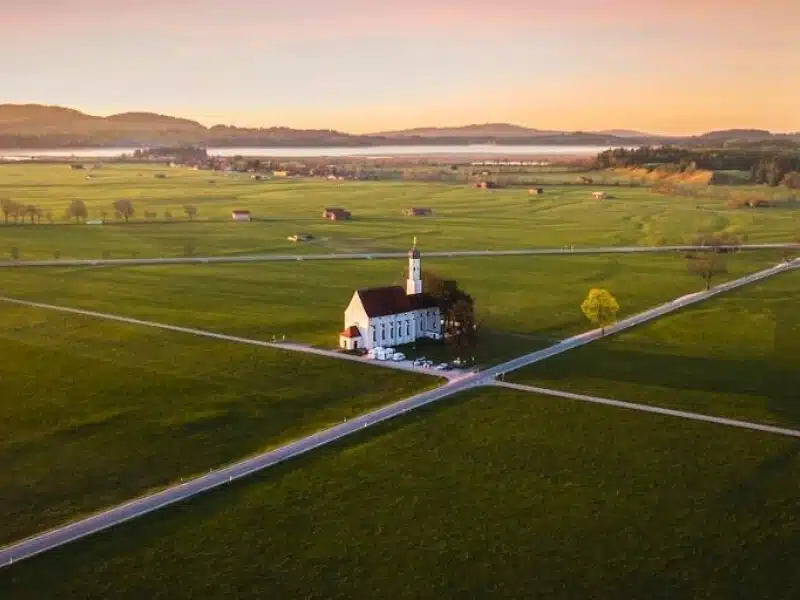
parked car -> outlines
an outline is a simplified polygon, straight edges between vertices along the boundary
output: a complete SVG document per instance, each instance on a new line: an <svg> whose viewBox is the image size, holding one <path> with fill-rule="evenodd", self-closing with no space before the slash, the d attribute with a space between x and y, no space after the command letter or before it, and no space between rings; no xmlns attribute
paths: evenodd
<svg viewBox="0 0 800 600"><path fill-rule="evenodd" d="M412 364L417 367L421 366L426 362L424 358L418 358L414 360Z"/></svg>
<svg viewBox="0 0 800 600"><path fill-rule="evenodd" d="M403 353L397 352L399 353L395 353L392 357L392 360L396 362L404 361L406 357Z"/></svg>
<svg viewBox="0 0 800 600"><path fill-rule="evenodd" d="M447 363L441 363L437 365L436 365L435 369L438 370L450 370L451 368L449 364Z"/></svg>

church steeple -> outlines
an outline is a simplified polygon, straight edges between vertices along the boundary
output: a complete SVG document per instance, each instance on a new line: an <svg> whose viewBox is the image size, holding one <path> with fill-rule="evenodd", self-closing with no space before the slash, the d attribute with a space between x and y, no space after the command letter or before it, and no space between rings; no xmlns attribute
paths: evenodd
<svg viewBox="0 0 800 600"><path fill-rule="evenodd" d="M415 235L412 248L409 253L408 278L406 284L406 291L408 295L421 294L422 292L421 265L420 253L417 247L417 240Z"/></svg>

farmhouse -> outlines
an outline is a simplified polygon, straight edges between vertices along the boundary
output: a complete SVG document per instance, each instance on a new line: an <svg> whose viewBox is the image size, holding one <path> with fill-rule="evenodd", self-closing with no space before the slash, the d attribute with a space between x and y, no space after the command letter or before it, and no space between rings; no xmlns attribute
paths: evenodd
<svg viewBox="0 0 800 600"><path fill-rule="evenodd" d="M322 215L324 219L333 220L350 220L352 216L350 212L342 208L325 208Z"/></svg>
<svg viewBox="0 0 800 600"><path fill-rule="evenodd" d="M607 196L606 192L593 192L592 195L593 198L599 200L605 199L608 197Z"/></svg>
<svg viewBox="0 0 800 600"><path fill-rule="evenodd" d="M251 212L248 210L233 210L231 214L234 221L251 221Z"/></svg>
<svg viewBox="0 0 800 600"><path fill-rule="evenodd" d="M481 181L473 184L473 187L477 189L491 189L499 187L495 182L489 181Z"/></svg>
<svg viewBox="0 0 800 600"><path fill-rule="evenodd" d="M429 208L417 207L413 207L404 210L403 213L405 216L430 216L433 214L433 210Z"/></svg>
<svg viewBox="0 0 800 600"><path fill-rule="evenodd" d="M293 242L305 241L309 241L313 239L313 235L308 233L296 233L287 239Z"/></svg>
<svg viewBox="0 0 800 600"><path fill-rule="evenodd" d="M544 192L543 188L530 188L529 190L529 194L532 195L540 195L544 193Z"/></svg>
<svg viewBox="0 0 800 600"><path fill-rule="evenodd" d="M347 350L365 349L369 350L376 347L406 344L423 338L440 339L442 328L440 310L436 299L422 292L421 257L415 241L414 245L409 252L408 277L405 290L399 286L363 289L355 292L345 312L344 328L339 337L340 347Z"/></svg>

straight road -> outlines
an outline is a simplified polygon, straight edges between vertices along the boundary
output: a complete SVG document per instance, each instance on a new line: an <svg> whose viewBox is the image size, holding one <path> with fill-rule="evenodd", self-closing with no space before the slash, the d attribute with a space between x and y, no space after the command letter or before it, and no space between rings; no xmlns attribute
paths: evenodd
<svg viewBox="0 0 800 600"><path fill-rule="evenodd" d="M217 256L195 257L115 259L76 259L0 261L0 268L49 267L124 266L246 263L300 261L394 259L407 258L407 252L385 252L370 253L357 253L302 254L290 255L266 254L237 256ZM428 258L454 258L477 257L566 255L652 253L698 251L711 250L708 246L662 246L658 247L640 246L601 247L543 248L504 250L432 251L423 254ZM718 248L742 251L792 249L800 250L800 244L767 243L735 246L722 246Z"/></svg>
<svg viewBox="0 0 800 600"><path fill-rule="evenodd" d="M615 400L594 396L573 393L527 385L496 381L494 385L515 390L598 404L639 411L677 417L685 419L717 424L726 426L800 438L800 430L795 430L762 424L719 417L690 412Z"/></svg>
<svg viewBox="0 0 800 600"><path fill-rule="evenodd" d="M481 386L496 384L496 377L586 344L602 337L598 330L566 339L551 347L518 358L489 369L463 376L440 387L397 402L265 453L222 468L187 482L129 502L5 547L0 550L0 568L93 534L247 476L289 459L303 454L457 393ZM647 322L684 307L700 302L717 295L773 276L800 267L800 259L789 263L779 265L718 286L709 291L689 295L619 322L606 332L613 333ZM1 297L5 302L80 314L248 344L252 340L106 314L41 304ZM281 347L280 343L259 342L260 346Z"/></svg>
<svg viewBox="0 0 800 600"><path fill-rule="evenodd" d="M23 300L0 296L0 302L28 307L109 320L132 325L136 325L220 340L224 341L310 354L365 364L380 367L432 376L443 379L456 379L464 374L460 371L438 371L410 365L407 361L399 362L370 360L362 357L290 342L271 342L203 330L144 320L111 313L106 313L57 305Z"/></svg>

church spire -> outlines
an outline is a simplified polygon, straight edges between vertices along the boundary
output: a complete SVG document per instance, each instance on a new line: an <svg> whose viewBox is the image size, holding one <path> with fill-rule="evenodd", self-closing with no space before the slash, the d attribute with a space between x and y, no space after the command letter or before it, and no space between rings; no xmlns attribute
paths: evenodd
<svg viewBox="0 0 800 600"><path fill-rule="evenodd" d="M409 252L408 276L406 284L406 290L408 295L413 295L422 293L421 264L420 253L417 247L417 239L415 235L412 248Z"/></svg>

